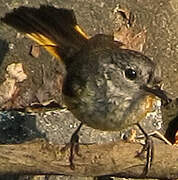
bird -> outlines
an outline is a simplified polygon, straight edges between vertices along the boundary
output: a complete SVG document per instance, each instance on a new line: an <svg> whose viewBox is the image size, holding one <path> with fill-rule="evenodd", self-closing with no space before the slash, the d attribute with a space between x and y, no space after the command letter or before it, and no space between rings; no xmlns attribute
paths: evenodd
<svg viewBox="0 0 178 180"><path fill-rule="evenodd" d="M168 102L166 94L159 86L160 68L149 58L140 52L122 48L122 43L114 40L112 35L99 34L89 37L78 24L74 11L70 9L58 8L47 5L42 5L38 8L22 6L6 14L1 21L23 33L43 47L62 64L64 64L67 72L64 78L63 91L64 102L67 107L80 122L95 129L99 129L105 131L118 131L134 125L138 125L142 132L146 134L138 123L145 117L147 113L152 111L154 100L158 97ZM74 134L77 135L81 124ZM146 168L148 168L150 162L147 162ZM72 164L72 157L70 161Z"/></svg>

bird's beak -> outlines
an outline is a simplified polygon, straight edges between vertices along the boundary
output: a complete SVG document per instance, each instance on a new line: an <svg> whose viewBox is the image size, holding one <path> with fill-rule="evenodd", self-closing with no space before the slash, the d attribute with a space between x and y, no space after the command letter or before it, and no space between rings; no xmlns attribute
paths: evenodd
<svg viewBox="0 0 178 180"><path fill-rule="evenodd" d="M158 97L166 103L164 104L167 104L171 102L171 100L172 99L168 98L167 93L158 86L156 86L153 88L151 88L145 85L144 85L140 87L140 89L144 89L143 90L152 94Z"/></svg>

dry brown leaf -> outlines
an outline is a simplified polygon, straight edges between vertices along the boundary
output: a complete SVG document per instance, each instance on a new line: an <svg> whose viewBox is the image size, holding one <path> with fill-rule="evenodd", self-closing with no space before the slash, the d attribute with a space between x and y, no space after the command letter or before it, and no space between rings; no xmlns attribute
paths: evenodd
<svg viewBox="0 0 178 180"><path fill-rule="evenodd" d="M30 55L36 58L38 58L40 54L40 47L37 45L33 45L31 46Z"/></svg>
<svg viewBox="0 0 178 180"><path fill-rule="evenodd" d="M146 41L146 32L147 32L145 28L143 30L136 34L134 34L132 29L130 26L130 28L125 26L121 26L123 27L118 31L114 33L114 36L115 40L116 40L123 43L124 45L121 47L123 48L135 50L141 52L143 51L143 47Z"/></svg>
<svg viewBox="0 0 178 180"><path fill-rule="evenodd" d="M176 142L173 144L178 146L178 130L175 135L175 141Z"/></svg>

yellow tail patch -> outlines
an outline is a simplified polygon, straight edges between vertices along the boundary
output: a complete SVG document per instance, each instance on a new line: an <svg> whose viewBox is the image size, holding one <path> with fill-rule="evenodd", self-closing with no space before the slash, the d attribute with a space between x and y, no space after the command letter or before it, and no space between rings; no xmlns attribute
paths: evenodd
<svg viewBox="0 0 178 180"><path fill-rule="evenodd" d="M35 33L27 33L26 36L27 36L31 39L38 43L40 45L44 47L52 56L56 57L56 58L61 60L61 58L57 52L56 49L59 45L58 45L54 42L48 38L41 34Z"/></svg>
<svg viewBox="0 0 178 180"><path fill-rule="evenodd" d="M75 30L81 34L84 38L89 39L88 35L86 35L84 31L77 25L74 27Z"/></svg>

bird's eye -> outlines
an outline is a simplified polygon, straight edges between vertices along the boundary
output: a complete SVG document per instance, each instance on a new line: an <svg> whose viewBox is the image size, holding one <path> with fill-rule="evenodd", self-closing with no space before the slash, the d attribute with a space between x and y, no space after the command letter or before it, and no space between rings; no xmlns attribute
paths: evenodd
<svg viewBox="0 0 178 180"><path fill-rule="evenodd" d="M130 80L134 80L137 76L137 74L135 70L130 68L129 68L125 70L125 77L129 79Z"/></svg>

